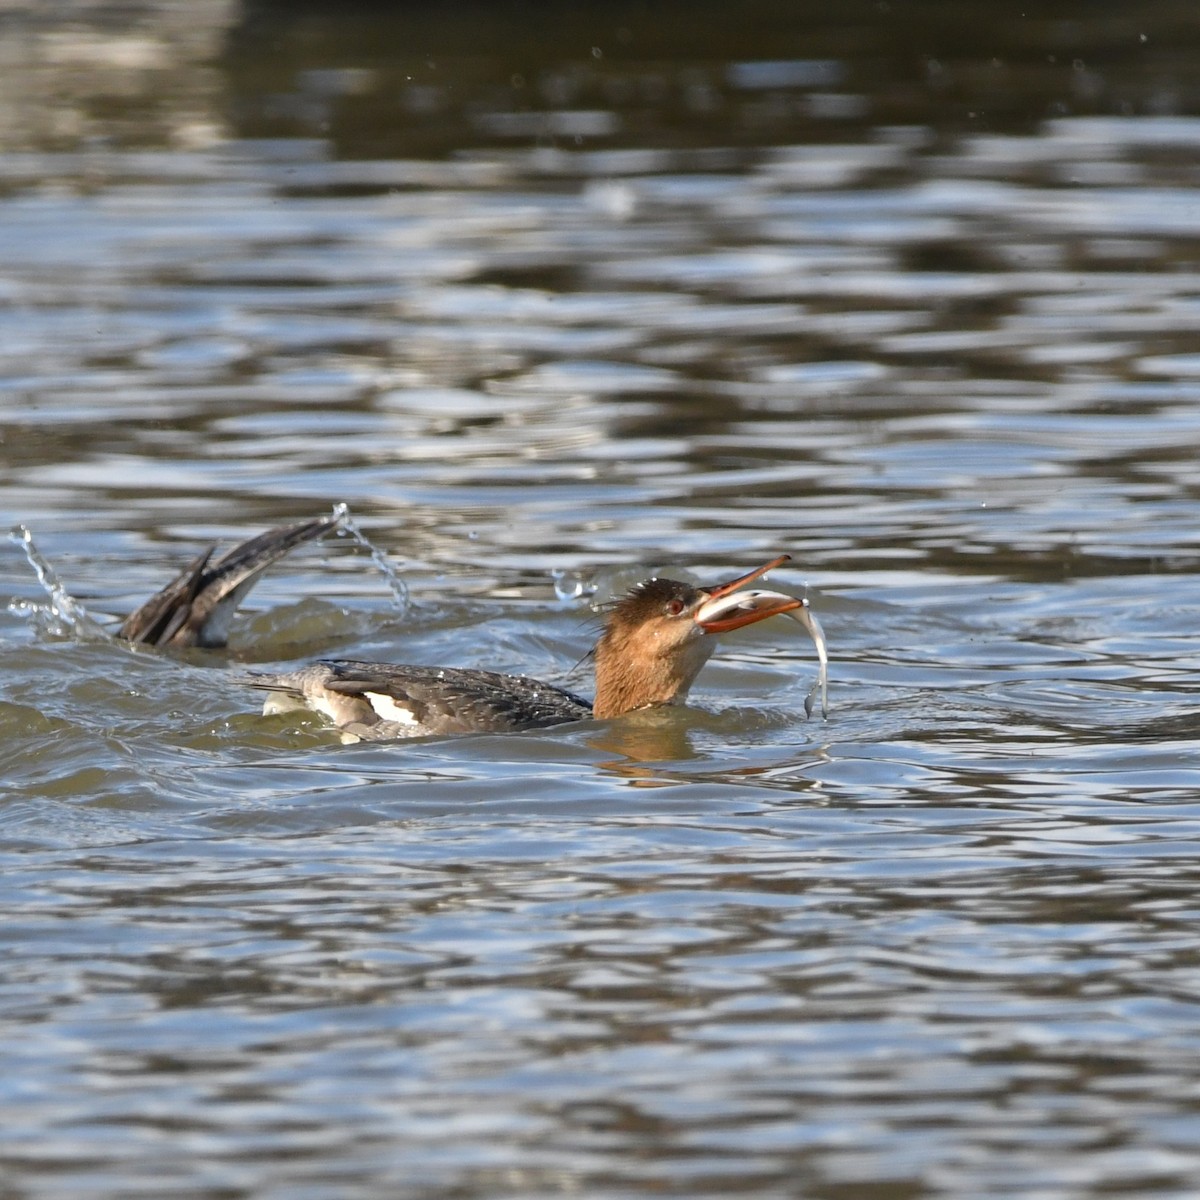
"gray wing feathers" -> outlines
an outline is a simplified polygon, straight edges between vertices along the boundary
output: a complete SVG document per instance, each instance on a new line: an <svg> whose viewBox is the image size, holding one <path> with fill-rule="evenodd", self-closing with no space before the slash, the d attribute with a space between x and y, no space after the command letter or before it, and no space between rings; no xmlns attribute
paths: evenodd
<svg viewBox="0 0 1200 1200"><path fill-rule="evenodd" d="M127 617L117 635L128 641L155 646L219 648L227 643L230 621L236 609L267 568L301 544L323 536L337 525L338 519L334 517L274 528L239 545L211 564L212 547L205 551L165 588Z"/></svg>
<svg viewBox="0 0 1200 1200"><path fill-rule="evenodd" d="M589 702L563 689L530 678L469 669L403 666L347 660L325 660L288 675L247 677L245 681L253 686L300 695L343 728L352 727L362 736L379 738L474 732L503 732L539 728L591 718L592 712Z"/></svg>

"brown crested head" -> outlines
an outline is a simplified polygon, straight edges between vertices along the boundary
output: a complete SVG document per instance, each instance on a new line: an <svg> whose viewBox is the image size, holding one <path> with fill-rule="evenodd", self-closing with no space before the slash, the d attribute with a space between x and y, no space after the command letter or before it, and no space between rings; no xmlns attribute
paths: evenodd
<svg viewBox="0 0 1200 1200"><path fill-rule="evenodd" d="M666 578L654 577L637 583L623 596L606 605L605 631L643 629L661 622L686 628L688 621L678 619L687 616L707 598L708 592L691 584Z"/></svg>
<svg viewBox="0 0 1200 1200"><path fill-rule="evenodd" d="M603 631L596 647L596 698L593 712L600 718L613 717L637 708L684 701L692 683L715 648L715 638L706 635L721 633L801 605L801 601L771 593L776 602L742 604L734 592L787 559L782 555L763 566L723 584L705 588L666 578L654 578L641 582L609 606Z"/></svg>
<svg viewBox="0 0 1200 1200"><path fill-rule="evenodd" d="M631 590L608 606L602 633L596 645L596 697L593 711L598 718L613 717L637 708L681 700L714 648L694 619L694 614L708 597L708 592L685 582L663 578L652 578L635 585Z"/></svg>

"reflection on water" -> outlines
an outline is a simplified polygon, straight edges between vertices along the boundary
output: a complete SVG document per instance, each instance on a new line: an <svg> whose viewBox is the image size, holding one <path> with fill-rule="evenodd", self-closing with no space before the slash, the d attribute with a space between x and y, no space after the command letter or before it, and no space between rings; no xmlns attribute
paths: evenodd
<svg viewBox="0 0 1200 1200"><path fill-rule="evenodd" d="M138 653L53 620L21 545L0 546L0 813L3 1075L0 1165L12 1195L361 1196L1192 1196L1198 1187L1194 895L1200 858L1195 751L1198 389L1195 26L1190 5L1063 5L1018 15L983 5L755 3L741 5L382 6L155 4L12 9L0 89L0 504L96 619L125 616L198 549L348 503L372 547L334 538L267 575L224 652ZM654 570L718 579L784 551L795 560L770 585L811 598L832 647L831 720L804 719L815 666L804 635L776 620L731 635L699 678L692 710L517 735L343 747L315 715L263 717L239 670L338 655L521 671L586 692L594 604Z"/></svg>

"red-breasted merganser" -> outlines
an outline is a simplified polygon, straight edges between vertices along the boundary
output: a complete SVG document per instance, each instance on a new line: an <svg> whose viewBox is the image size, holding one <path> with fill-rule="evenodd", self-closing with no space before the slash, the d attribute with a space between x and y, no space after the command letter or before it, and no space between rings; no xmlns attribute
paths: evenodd
<svg viewBox="0 0 1200 1200"><path fill-rule="evenodd" d="M637 709L682 703L700 670L715 648L715 636L786 612L802 623L814 641L820 661L823 710L827 659L823 635L805 600L775 592L738 590L788 559L783 555L735 579L709 588L664 578L647 579L610 606L594 652L596 696L593 704L566 689L532 679L482 670L384 664L351 660L324 660L289 674L247 676L243 682L286 696L288 701L268 699L265 712L303 705L323 713L350 736L370 740L477 732L504 732L533 729L592 718L613 718Z"/></svg>
<svg viewBox="0 0 1200 1200"><path fill-rule="evenodd" d="M230 623L236 608L271 565L300 545L318 538L335 528L341 517L333 517L273 528L233 548L216 562L209 564L216 545L208 547L174 580L125 619L116 636L128 641L153 646L220 648L227 644Z"/></svg>

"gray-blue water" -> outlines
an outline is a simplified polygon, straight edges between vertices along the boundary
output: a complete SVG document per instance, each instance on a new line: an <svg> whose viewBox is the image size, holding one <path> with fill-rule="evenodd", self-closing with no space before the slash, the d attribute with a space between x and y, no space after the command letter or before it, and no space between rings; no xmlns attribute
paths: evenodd
<svg viewBox="0 0 1200 1200"><path fill-rule="evenodd" d="M1200 1190L1200 769L1195 748L1200 602L1200 38L1190 4L1061 3L1044 12L974 4L284 6L213 3L15 7L6 14L0 125L0 516L27 525L68 591L104 624L140 603L210 539L226 544L344 502L409 587L407 605L352 538L303 548L269 574L246 607L228 652L136 653L57 618L18 544L0 548L0 1193L4 1200L397 1198L733 1196L827 1200L1193 1198ZM239 671L333 655L523 671L586 691L594 603L659 568L717 581L784 551L795 559L769 586L808 594L831 642L831 719L804 719L813 652L794 624L770 621L727 638L681 714L518 735L347 747L318 717L262 716Z"/></svg>

